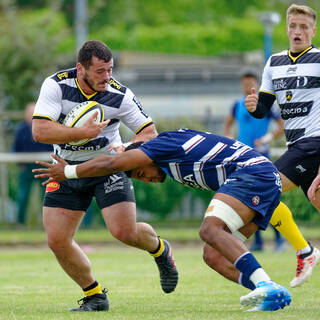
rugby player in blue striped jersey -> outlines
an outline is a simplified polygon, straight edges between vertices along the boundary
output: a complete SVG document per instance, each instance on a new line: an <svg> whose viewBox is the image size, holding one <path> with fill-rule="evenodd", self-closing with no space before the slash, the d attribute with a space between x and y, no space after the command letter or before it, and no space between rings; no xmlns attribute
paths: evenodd
<svg viewBox="0 0 320 320"><path fill-rule="evenodd" d="M210 133L186 129L181 129L176 131L163 132L153 139L144 143L133 144L127 148L125 152L115 155L100 156L72 167L78 178L101 176L124 170L131 177L149 183L163 182L167 176L182 184L195 188L216 191L205 213L203 222L199 232L201 239L205 242L204 251L205 262L213 257L220 263L215 270L231 281L238 283L252 291L239 299L251 311L274 311L289 305L292 297L286 288L273 282L244 243L258 228L266 229L274 210L278 206L281 193L281 181L279 173L273 164L266 158L251 148L238 141ZM44 184L69 178L70 165L55 155L56 164L51 164L39 161L37 163L46 167L33 170L38 178L49 178Z"/></svg>

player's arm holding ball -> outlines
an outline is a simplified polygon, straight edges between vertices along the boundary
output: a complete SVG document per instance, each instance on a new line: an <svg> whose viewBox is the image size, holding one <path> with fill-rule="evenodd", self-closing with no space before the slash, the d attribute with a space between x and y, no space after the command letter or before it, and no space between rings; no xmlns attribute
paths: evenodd
<svg viewBox="0 0 320 320"><path fill-rule="evenodd" d="M82 127L68 127L65 125L58 123L57 121L61 113L62 99L62 92L58 85L54 80L47 78L43 83L33 116L32 129L34 140L38 142L50 144L61 144L82 139L96 137L109 122L95 122L96 115L92 115Z"/></svg>
<svg viewBox="0 0 320 320"><path fill-rule="evenodd" d="M60 144L87 138L95 138L98 134L102 132L103 128L108 124L109 120L99 123L94 121L96 114L94 114L86 122L83 127L68 127L60 123L43 119L34 119L33 121L32 130L35 141L51 144Z"/></svg>

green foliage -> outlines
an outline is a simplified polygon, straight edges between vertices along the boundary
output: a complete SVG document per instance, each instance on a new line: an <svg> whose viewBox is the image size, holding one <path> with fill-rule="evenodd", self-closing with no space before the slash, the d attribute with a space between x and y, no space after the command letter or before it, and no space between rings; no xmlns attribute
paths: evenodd
<svg viewBox="0 0 320 320"><path fill-rule="evenodd" d="M0 15L0 31L1 35L0 44L0 60L2 63L0 78L0 85L1 106L10 109L23 109L26 103L36 99L39 91L40 85L44 78L54 71L60 61L58 52L59 44L63 38L67 35L67 29L64 21L64 17L61 13L46 9L34 11L25 11L21 14L17 12L15 6L10 5L3 5Z"/></svg>
<svg viewBox="0 0 320 320"><path fill-rule="evenodd" d="M320 216L318 211L308 200L300 188L295 189L290 191L282 195L281 200L291 209L294 219L297 221L320 222Z"/></svg>

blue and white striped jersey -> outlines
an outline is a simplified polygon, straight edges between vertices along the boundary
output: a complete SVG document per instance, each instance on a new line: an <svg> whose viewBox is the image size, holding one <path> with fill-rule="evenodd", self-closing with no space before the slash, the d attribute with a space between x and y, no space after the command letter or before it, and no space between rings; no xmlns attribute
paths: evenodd
<svg viewBox="0 0 320 320"><path fill-rule="evenodd" d="M281 110L281 115L284 121L287 144L289 145L303 138L320 136L320 49L311 46L296 57L293 57L288 50L272 55L269 59L264 69L260 91L275 95L277 101Z"/></svg>
<svg viewBox="0 0 320 320"><path fill-rule="evenodd" d="M113 78L110 79L105 92L96 92L91 95L86 95L78 84L76 68L60 71L53 75L46 78L42 85L39 97L34 111L33 118L59 122L61 123L69 111L76 105L85 101L96 101L103 106L105 120L110 119L110 122L96 138L92 139L86 144L79 146L75 146L67 144L54 145L55 153L65 159L75 161L86 161L102 154L109 154L108 148L110 144L117 143L121 143L121 138L119 132L120 121L137 134L143 130L148 125L152 124L152 120L144 111L138 100L130 89L124 86Z"/></svg>
<svg viewBox="0 0 320 320"><path fill-rule="evenodd" d="M153 139L138 147L150 158L167 174L176 181L194 188L198 188L212 190L216 191L226 181L230 174L241 168L250 167L251 174L268 172L272 171L277 172L277 170L269 160L250 147L238 141L211 133L206 133L188 129L182 129L175 131L163 132Z"/></svg>

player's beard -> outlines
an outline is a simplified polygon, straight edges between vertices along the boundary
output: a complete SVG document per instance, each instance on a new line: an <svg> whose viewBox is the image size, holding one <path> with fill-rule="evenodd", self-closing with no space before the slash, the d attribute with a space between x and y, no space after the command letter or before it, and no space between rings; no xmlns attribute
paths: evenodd
<svg viewBox="0 0 320 320"><path fill-rule="evenodd" d="M83 80L87 85L90 89L96 92L102 92L106 91L106 89L104 90L96 90L98 89L94 88L94 84L89 78L86 72L83 77Z"/></svg>

